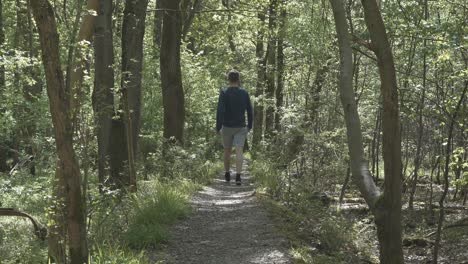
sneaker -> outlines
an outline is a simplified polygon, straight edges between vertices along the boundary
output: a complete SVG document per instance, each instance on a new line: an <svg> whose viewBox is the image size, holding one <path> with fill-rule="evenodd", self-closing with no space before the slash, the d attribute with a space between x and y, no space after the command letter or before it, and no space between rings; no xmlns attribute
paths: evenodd
<svg viewBox="0 0 468 264"><path fill-rule="evenodd" d="M241 185L241 174L236 174L236 185Z"/></svg>
<svg viewBox="0 0 468 264"><path fill-rule="evenodd" d="M225 172L225 180L226 182L230 182L230 172Z"/></svg>

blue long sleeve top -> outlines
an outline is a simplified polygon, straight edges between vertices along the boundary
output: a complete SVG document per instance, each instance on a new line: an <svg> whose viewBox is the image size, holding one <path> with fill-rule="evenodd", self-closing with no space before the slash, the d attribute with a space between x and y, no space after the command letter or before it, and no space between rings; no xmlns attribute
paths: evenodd
<svg viewBox="0 0 468 264"><path fill-rule="evenodd" d="M234 127L234 128L246 126L245 118L245 114L247 111L247 119L248 121L247 126L249 130L252 129L253 119L253 114L252 107L249 94L246 90L240 87L230 87L221 89L219 96L218 102L216 124L216 128L218 132L223 126L228 127Z"/></svg>

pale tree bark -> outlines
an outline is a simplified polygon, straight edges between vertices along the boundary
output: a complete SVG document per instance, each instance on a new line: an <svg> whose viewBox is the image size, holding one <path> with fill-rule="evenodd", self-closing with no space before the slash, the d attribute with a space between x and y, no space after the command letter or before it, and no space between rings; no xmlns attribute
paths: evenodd
<svg viewBox="0 0 468 264"><path fill-rule="evenodd" d="M266 75L266 62L264 54L264 34L265 36L264 28L265 16L264 12L258 12L257 16L259 20L260 25L257 33L256 46L256 59L257 77L255 94L254 109L253 136L252 141L252 145L254 149L260 142L262 138L263 132L263 128L264 110L263 105L264 87Z"/></svg>
<svg viewBox="0 0 468 264"><path fill-rule="evenodd" d="M401 219L402 166L401 161L401 153L400 122L398 100L397 82L395 68L392 51L388 39L384 23L378 6L376 0L361 0L364 8L364 15L366 24L371 38L373 50L376 55L381 81L381 92L383 105L382 110L382 134L384 170L384 196L376 211L376 224L381 227L378 230L378 236L380 244L380 259L383 264L390 263L394 264L403 263Z"/></svg>
<svg viewBox="0 0 468 264"><path fill-rule="evenodd" d="M114 114L114 71L113 67L114 59L114 53L112 29L112 0L100 0L99 5L98 16L96 22L94 41L95 71L94 88L92 97L94 114L97 133L98 155L98 176L101 187L104 182L106 175L108 175L107 170L110 155L109 150L110 136L112 124L112 118Z"/></svg>
<svg viewBox="0 0 468 264"><path fill-rule="evenodd" d="M164 128L163 135L165 139L183 142L183 135L185 115L184 98L184 93L182 85L182 78L180 60L181 32L182 27L180 9L180 0L161 0L161 8L164 9L163 20L161 45L160 68L162 92L164 113Z"/></svg>
<svg viewBox="0 0 468 264"><path fill-rule="evenodd" d="M364 157L361 128L352 84L352 52L349 38L348 25L346 19L344 5L342 0L330 0L332 5L340 50L340 95L344 110L347 131L351 170L353 178L375 217L380 248L380 263L390 263L394 264L403 263L403 254L401 244L401 180L400 176L401 164L399 153L399 124L394 122L389 124L395 125L395 132L390 137L384 132L384 157L386 173L384 195L380 197L380 192L373 181L368 168L368 164ZM384 128L388 128L389 121L396 121L394 116L387 116L389 111L395 115L398 122L398 109L388 109L388 103L397 104L397 96L391 93L396 86L396 78L392 78L385 73L381 75L382 81L388 80L392 86L382 88L384 103ZM384 28L378 27L378 33L385 33ZM389 166L395 166L397 170L393 172ZM379 42L376 47L381 49L383 44ZM390 52L390 60L385 63L393 63ZM369 30L374 33L375 27ZM375 9L371 12L380 12ZM366 18L369 23L369 18L366 14ZM380 19L382 27L384 22ZM389 93L393 98L388 98ZM396 143L388 140L396 140ZM372 23L377 23L371 19ZM393 155L389 160L389 155Z"/></svg>
<svg viewBox="0 0 468 264"><path fill-rule="evenodd" d="M375 210L377 201L380 195L380 191L374 182L368 168L368 163L365 159L360 121L356 101L354 96L353 81L352 52L345 12L342 0L329 0L332 6L338 38L338 43L340 51L340 77L339 82L340 96L344 111L345 120L347 131L348 146L349 150L351 174L361 193L372 211Z"/></svg>
<svg viewBox="0 0 468 264"><path fill-rule="evenodd" d="M55 139L58 157L58 163L57 172L63 181L65 193L66 214L70 260L72 264L79 264L88 263L88 251L87 247L85 217L82 201L81 178L80 170L73 146L73 142L72 121L70 116L69 101L66 96L65 85L60 61L59 44L59 37L52 7L47 0L38 0L30 2L39 33L42 52L42 56L47 82L47 90L54 129Z"/></svg>

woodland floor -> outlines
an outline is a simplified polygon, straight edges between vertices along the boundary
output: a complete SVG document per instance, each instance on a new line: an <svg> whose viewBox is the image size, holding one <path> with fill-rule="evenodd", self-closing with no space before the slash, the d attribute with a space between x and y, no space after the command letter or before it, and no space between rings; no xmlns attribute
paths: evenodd
<svg viewBox="0 0 468 264"><path fill-rule="evenodd" d="M267 263L272 264L293 263L288 253L289 245L286 238L282 237L255 196L255 188L251 180L246 163L244 167L244 174L242 180L242 186L236 186L232 179L230 184L224 182L224 175L219 175L212 185L207 187L192 197L191 202L193 213L186 219L181 221L172 228L170 241L161 248L150 254L149 258L154 263L195 263L212 264Z"/></svg>

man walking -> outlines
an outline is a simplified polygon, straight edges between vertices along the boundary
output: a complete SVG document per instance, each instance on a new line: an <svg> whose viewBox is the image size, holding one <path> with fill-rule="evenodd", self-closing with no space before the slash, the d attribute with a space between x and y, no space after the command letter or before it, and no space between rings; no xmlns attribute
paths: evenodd
<svg viewBox="0 0 468 264"><path fill-rule="evenodd" d="M216 128L217 132L220 132L223 140L224 152L224 158L225 178L226 182L230 182L230 158L233 145L236 147L236 184L241 186L241 178L243 159L243 148L247 134L252 128L252 107L249 95L247 91L240 87L240 76L239 72L235 70L231 70L227 76L229 84L227 88L221 89L218 102ZM246 111L248 122L246 128L245 115Z"/></svg>

